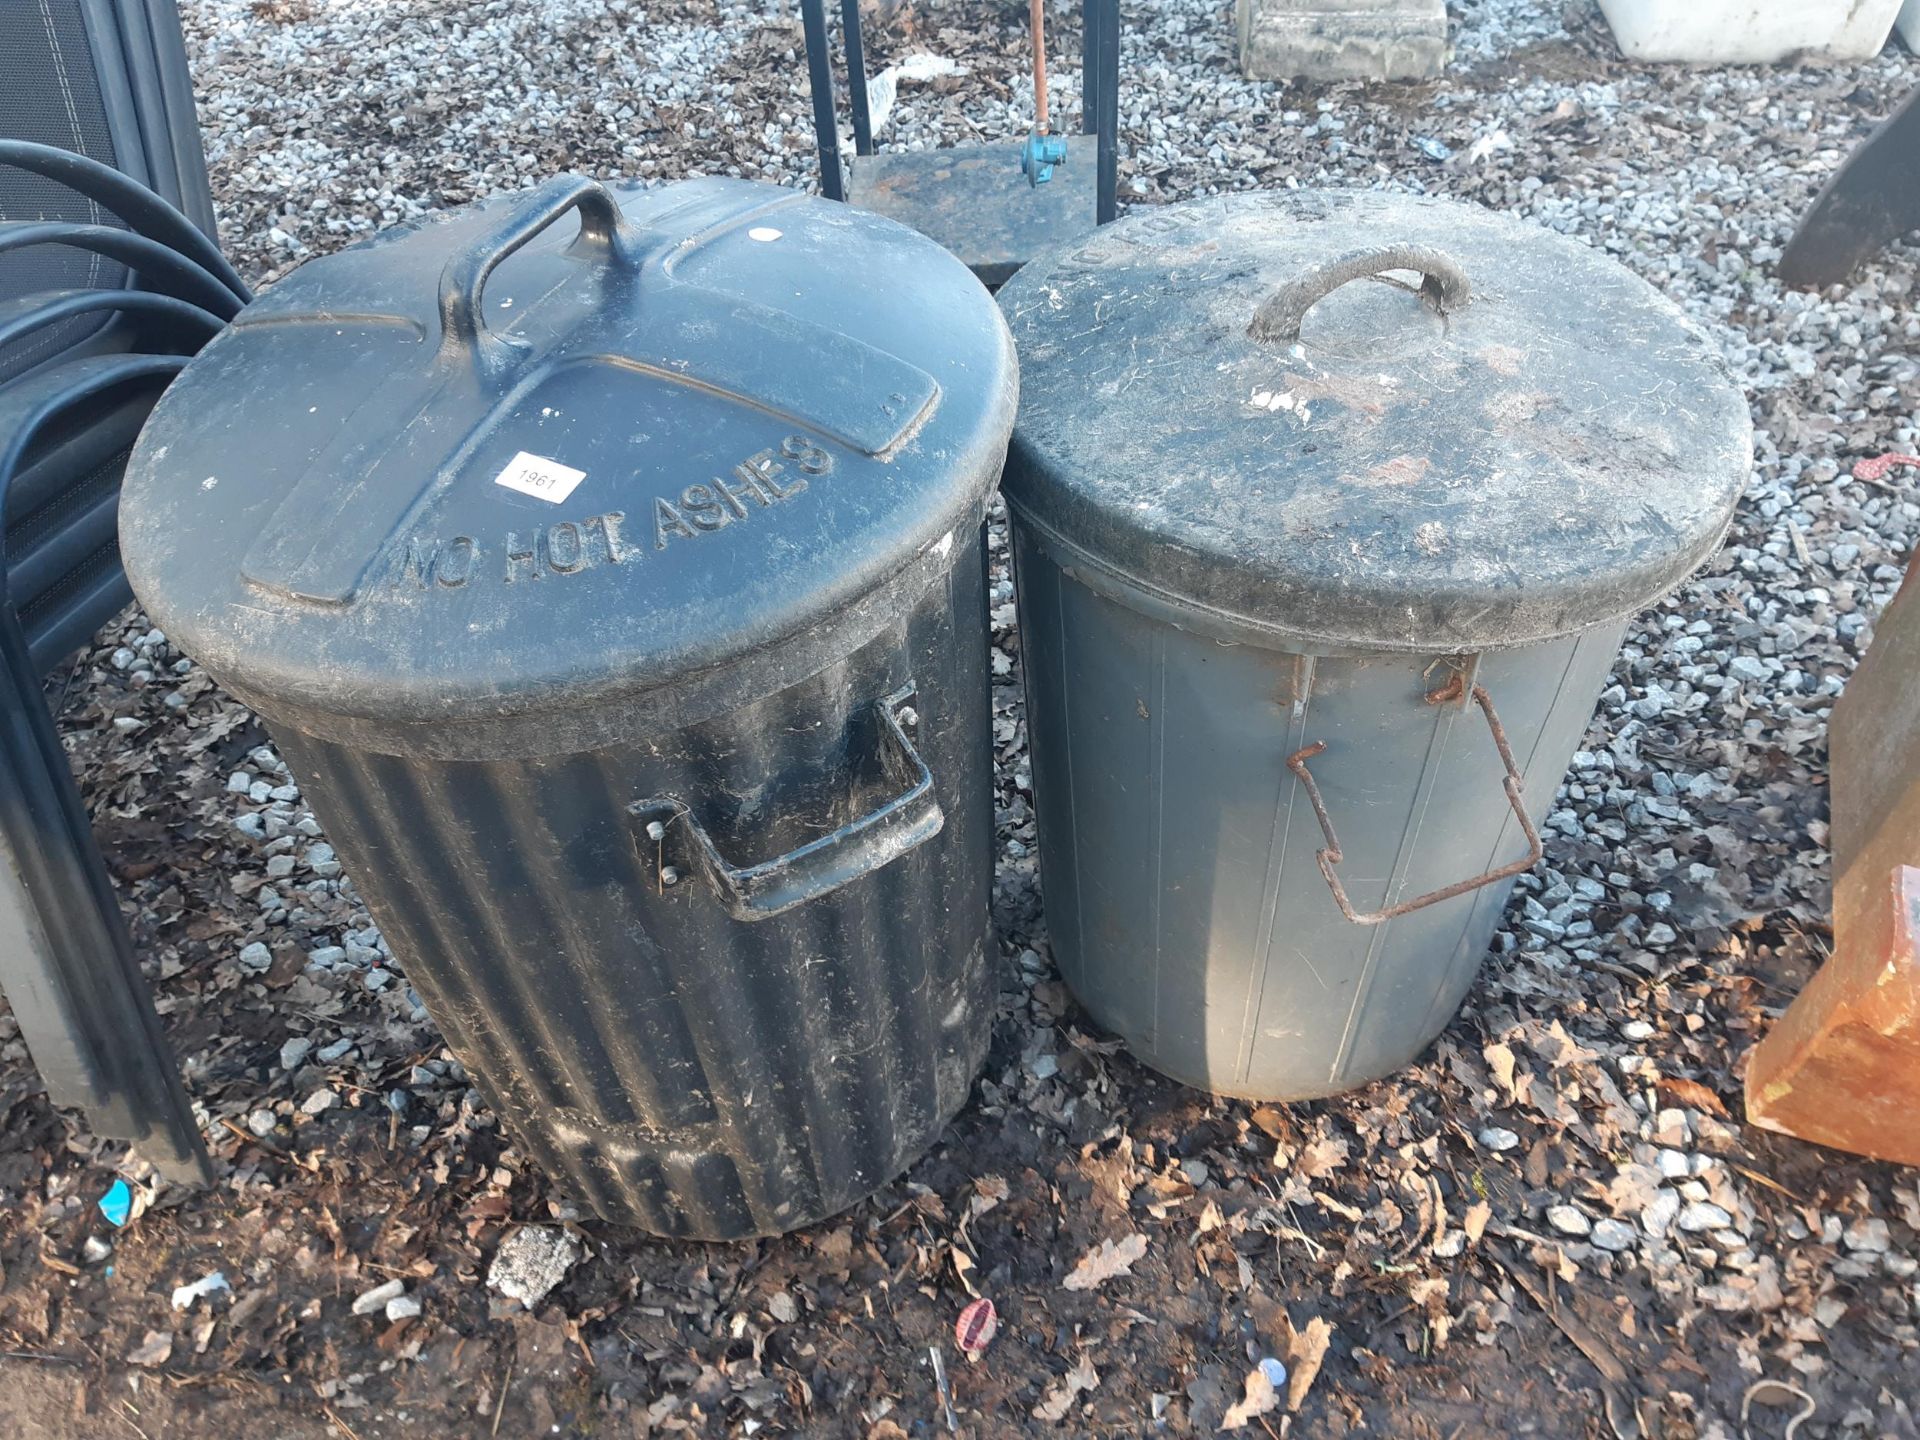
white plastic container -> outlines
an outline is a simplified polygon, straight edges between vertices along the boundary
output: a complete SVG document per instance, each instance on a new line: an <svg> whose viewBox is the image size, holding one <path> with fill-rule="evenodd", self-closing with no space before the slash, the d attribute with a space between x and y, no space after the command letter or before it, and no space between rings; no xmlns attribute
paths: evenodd
<svg viewBox="0 0 1920 1440"><path fill-rule="evenodd" d="M1631 59L1709 64L1772 64L1803 54L1831 60L1865 60L1877 54L1885 43L1903 0L1598 0L1623 53ZM1907 0L1904 35L1920 33L1920 0Z"/></svg>

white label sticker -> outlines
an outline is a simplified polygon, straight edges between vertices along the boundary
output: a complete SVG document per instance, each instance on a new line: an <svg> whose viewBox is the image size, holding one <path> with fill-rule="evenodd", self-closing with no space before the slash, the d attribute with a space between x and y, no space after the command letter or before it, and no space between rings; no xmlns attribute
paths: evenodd
<svg viewBox="0 0 1920 1440"><path fill-rule="evenodd" d="M586 477L585 472L546 458L522 451L516 454L495 479L495 483L524 494L554 503L563 503Z"/></svg>

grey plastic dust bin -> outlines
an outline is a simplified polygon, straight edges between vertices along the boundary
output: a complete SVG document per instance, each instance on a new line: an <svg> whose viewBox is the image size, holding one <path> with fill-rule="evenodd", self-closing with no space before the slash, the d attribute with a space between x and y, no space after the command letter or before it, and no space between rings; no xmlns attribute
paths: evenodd
<svg viewBox="0 0 1920 1440"><path fill-rule="evenodd" d="M1450 1020L1481 963L1515 877L1540 858L1537 828L1577 747L1629 616L1680 580L1718 547L1751 464L1747 406L1704 335L1644 282L1584 245L1475 207L1378 193L1298 193L1226 196L1137 214L1026 268L999 295L1021 357L1022 402L1007 470L1046 912L1057 964L1083 1005L1148 1064L1182 1081L1232 1095L1279 1099L1331 1094L1410 1062Z"/></svg>
<svg viewBox="0 0 1920 1440"><path fill-rule="evenodd" d="M995 995L989 910L992 824L982 521L1012 424L1017 381L1009 335L988 294L959 262L905 227L788 190L716 179L646 191L565 177L537 190L431 218L299 269L254 303L174 382L148 424L126 474L121 539L134 589L167 634L262 715L394 951L456 1052L527 1151L604 1216L670 1235L723 1239L788 1230L851 1205L913 1162L964 1101L985 1052Z"/></svg>

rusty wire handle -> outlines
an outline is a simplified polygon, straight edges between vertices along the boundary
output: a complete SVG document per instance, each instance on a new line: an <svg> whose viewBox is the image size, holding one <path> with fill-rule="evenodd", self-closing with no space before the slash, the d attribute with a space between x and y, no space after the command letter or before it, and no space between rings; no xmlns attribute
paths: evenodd
<svg viewBox="0 0 1920 1440"><path fill-rule="evenodd" d="M1473 685L1470 697L1484 712L1505 772L1502 788L1528 842L1528 853L1516 862L1378 911L1359 913L1354 909L1334 869L1345 858L1325 804L1306 762L1328 749L1325 741L1314 742L1290 755L1285 763L1303 783L1327 844L1316 855L1318 865L1344 918L1359 925L1375 925L1526 872L1539 862L1545 852L1536 829L1526 811L1521 794L1522 777L1515 762L1506 734L1484 686ZM1428 694L1428 702L1438 704L1457 699L1459 679L1456 675L1453 689Z"/></svg>
<svg viewBox="0 0 1920 1440"><path fill-rule="evenodd" d="M1248 336L1260 343L1297 341L1307 311L1334 290L1354 280L1398 270L1413 270L1423 275L1419 293L1443 315L1465 307L1471 298L1471 285L1463 267L1455 258L1438 248L1412 243L1358 249L1316 266L1282 285L1258 307L1248 327Z"/></svg>

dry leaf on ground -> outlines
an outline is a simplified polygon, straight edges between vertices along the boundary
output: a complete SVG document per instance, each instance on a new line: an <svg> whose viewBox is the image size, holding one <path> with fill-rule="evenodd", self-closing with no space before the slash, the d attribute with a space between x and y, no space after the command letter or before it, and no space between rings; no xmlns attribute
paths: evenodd
<svg viewBox="0 0 1920 1440"><path fill-rule="evenodd" d="M1042 1400L1032 1411L1033 1418L1049 1423L1056 1423L1065 1417L1079 1394L1095 1389L1100 1384L1100 1377L1087 1356L1082 1354L1071 1369L1048 1391Z"/></svg>
<svg viewBox="0 0 1920 1440"><path fill-rule="evenodd" d="M1144 1257L1147 1247L1147 1237L1137 1232L1125 1237L1117 1243L1110 1239L1103 1240L1100 1245L1086 1254L1062 1282L1063 1288L1076 1291L1091 1291L1107 1280L1130 1275L1132 1265Z"/></svg>
<svg viewBox="0 0 1920 1440"><path fill-rule="evenodd" d="M1323 1364L1333 1332L1332 1324L1317 1316L1309 1321L1305 1327L1294 1332L1287 1357L1290 1372L1286 1407L1290 1412L1297 1411L1307 1395Z"/></svg>
<svg viewBox="0 0 1920 1440"><path fill-rule="evenodd" d="M143 1366L158 1366L166 1363L172 1355L173 1337L167 1331L149 1330L140 1345L131 1351L126 1358L130 1363Z"/></svg>
<svg viewBox="0 0 1920 1440"><path fill-rule="evenodd" d="M1682 1106L1706 1112L1723 1119L1731 1118L1729 1109L1719 1095L1700 1082L1681 1077L1661 1076L1656 1085L1661 1093Z"/></svg>
<svg viewBox="0 0 1920 1440"><path fill-rule="evenodd" d="M1244 1428L1252 1418L1270 1413L1279 1405L1279 1394L1262 1368L1256 1367L1246 1375L1243 1398L1225 1411L1221 1421L1221 1429L1234 1430Z"/></svg>
<svg viewBox="0 0 1920 1440"><path fill-rule="evenodd" d="M1462 1228L1469 1242L1476 1243L1480 1240L1491 1218L1491 1206L1485 1201L1478 1201L1468 1209L1462 1221Z"/></svg>

